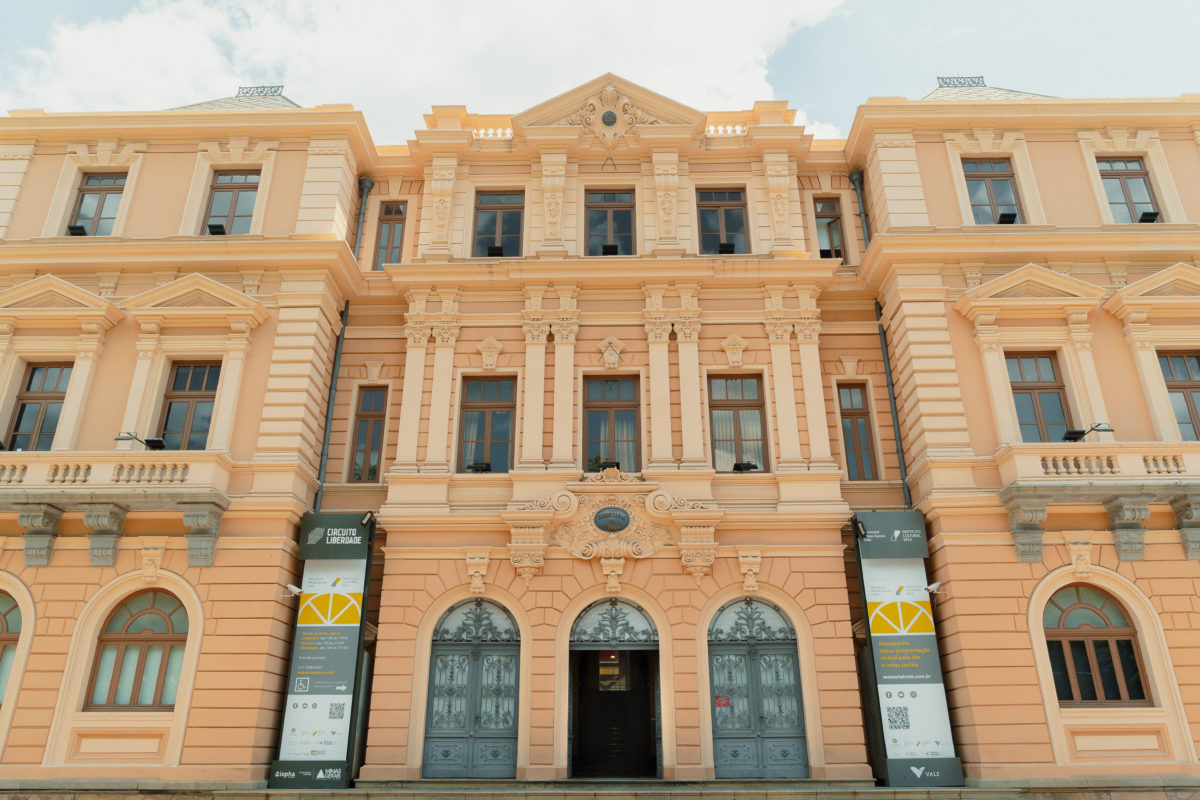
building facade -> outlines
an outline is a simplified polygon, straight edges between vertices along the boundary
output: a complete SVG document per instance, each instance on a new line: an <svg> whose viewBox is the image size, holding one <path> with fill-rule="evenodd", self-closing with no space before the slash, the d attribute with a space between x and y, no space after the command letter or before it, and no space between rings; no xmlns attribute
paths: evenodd
<svg viewBox="0 0 1200 800"><path fill-rule="evenodd" d="M860 107L845 141L814 140L784 102L757 102L750 111L700 112L611 74L510 117L436 105L407 146L375 145L361 114L347 106L297 107L273 89L170 111L118 115L14 111L0 121L0 422L8 426L0 459L0 785L261 787L278 752L300 578L298 524L308 510L374 512L378 527L364 607L370 665L357 785L437 778L815 779L850 787L870 785L884 738L907 723L894 716L881 732L865 643L876 629L855 565L854 512L915 508L928 526L928 630L936 623L953 741L969 784L1038 788L1081 781L1157 787L1196 783L1200 696L1200 265L1200 102L1196 98L1114 101L1058 100L951 79L925 99L873 98Z"/></svg>

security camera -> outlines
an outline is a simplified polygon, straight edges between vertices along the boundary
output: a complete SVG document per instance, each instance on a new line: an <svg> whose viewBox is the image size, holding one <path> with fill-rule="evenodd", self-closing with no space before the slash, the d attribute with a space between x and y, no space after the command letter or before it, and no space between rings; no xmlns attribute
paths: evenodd
<svg viewBox="0 0 1200 800"><path fill-rule="evenodd" d="M289 583L285 586L289 594L281 596L299 596L303 593L301 588Z"/></svg>
<svg viewBox="0 0 1200 800"><path fill-rule="evenodd" d="M939 593L941 581L936 581L931 584L925 587L925 591L931 594Z"/></svg>

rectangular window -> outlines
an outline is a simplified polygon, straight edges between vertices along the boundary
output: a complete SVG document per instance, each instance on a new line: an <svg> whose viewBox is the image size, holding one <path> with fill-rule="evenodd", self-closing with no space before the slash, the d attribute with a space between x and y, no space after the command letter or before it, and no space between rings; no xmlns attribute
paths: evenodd
<svg viewBox="0 0 1200 800"><path fill-rule="evenodd" d="M402 246L405 223L406 203L383 203L381 208L374 266L374 270L382 270L384 264L400 263L402 255Z"/></svg>
<svg viewBox="0 0 1200 800"><path fill-rule="evenodd" d="M514 380L510 378L465 379L460 444L460 472L508 472L511 465L515 405Z"/></svg>
<svg viewBox="0 0 1200 800"><path fill-rule="evenodd" d="M745 193L741 190L699 190L697 194L700 231L700 254L745 254L747 250L745 226Z"/></svg>
<svg viewBox="0 0 1200 800"><path fill-rule="evenodd" d="M122 174L102 174L98 175L84 175L75 209L69 225L82 228L86 236L106 236L111 234L118 211L127 175Z"/></svg>
<svg viewBox="0 0 1200 800"><path fill-rule="evenodd" d="M1159 354L1159 363L1167 388L1173 412L1184 441L1200 441L1200 355L1192 353Z"/></svg>
<svg viewBox="0 0 1200 800"><path fill-rule="evenodd" d="M840 201L836 198L814 198L815 215L818 238L819 253L821 258L843 258L844 254L842 241Z"/></svg>
<svg viewBox="0 0 1200 800"><path fill-rule="evenodd" d="M758 377L712 377L709 381L709 397L711 413L714 466L717 472L746 472L766 470L765 428L762 395Z"/></svg>
<svg viewBox="0 0 1200 800"><path fill-rule="evenodd" d="M206 445L221 367L219 363L174 364L165 397L160 434L168 450L204 450Z"/></svg>
<svg viewBox="0 0 1200 800"><path fill-rule="evenodd" d="M1007 367L1023 442L1059 442L1070 426L1064 389L1054 354L1023 354L1006 356Z"/></svg>
<svg viewBox="0 0 1200 800"><path fill-rule="evenodd" d="M474 257L516 257L521 255L522 216L523 210L523 193L481 193L476 196L476 233L474 251Z"/></svg>
<svg viewBox="0 0 1200 800"><path fill-rule="evenodd" d="M1097 159L1104 191L1115 223L1134 223L1142 221L1142 214L1151 214L1155 216L1145 221L1157 221L1157 207L1150 186L1148 174L1140 158L1119 158L1117 159Z"/></svg>
<svg viewBox="0 0 1200 800"><path fill-rule="evenodd" d="M9 451L49 451L51 447L72 371L72 364L29 364L26 369L22 387L16 398L16 412L13 418L7 444Z"/></svg>
<svg viewBox="0 0 1200 800"><path fill-rule="evenodd" d="M585 450L587 471L599 471L604 464L618 463L623 472L635 472L639 470L638 451L638 382L636 378L624 378L586 379L584 409L586 435Z"/></svg>
<svg viewBox="0 0 1200 800"><path fill-rule="evenodd" d="M1000 224L1002 214L1010 214L1013 223L1023 222L1019 207L1012 168L1008 160L965 160L961 164L966 177L967 189L975 224Z"/></svg>
<svg viewBox="0 0 1200 800"><path fill-rule="evenodd" d="M213 176L205 225L201 235L236 235L249 233L260 176L258 172L217 172Z"/></svg>
<svg viewBox="0 0 1200 800"><path fill-rule="evenodd" d="M848 476L850 480L877 480L877 473L874 461L870 414L867 402L868 395L865 384L839 384L838 389L840 413Z"/></svg>
<svg viewBox="0 0 1200 800"><path fill-rule="evenodd" d="M587 231L587 254L591 256L614 255L634 255L634 195L632 191L607 191L603 192L588 192L586 196Z"/></svg>
<svg viewBox="0 0 1200 800"><path fill-rule="evenodd" d="M352 439L349 482L373 482L379 480L384 437L384 429L387 391L387 387L365 386L359 390L358 403L351 431Z"/></svg>

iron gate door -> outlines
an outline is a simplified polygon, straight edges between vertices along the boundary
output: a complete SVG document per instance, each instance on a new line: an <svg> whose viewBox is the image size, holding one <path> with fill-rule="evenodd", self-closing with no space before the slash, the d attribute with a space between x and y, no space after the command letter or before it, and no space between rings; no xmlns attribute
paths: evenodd
<svg viewBox="0 0 1200 800"><path fill-rule="evenodd" d="M733 615L719 612L710 631L709 651L715 773L717 778L804 778L809 773L795 634L775 608L748 598L731 604ZM761 612L768 609L775 612L773 621ZM778 621L780 625L763 624Z"/></svg>
<svg viewBox="0 0 1200 800"><path fill-rule="evenodd" d="M492 641L480 636L462 637L440 625L434 637L445 641L435 642L432 648L423 768L423 777L484 778L515 778L516 752L519 648L516 644ZM467 613L478 618L504 611L488 603L476 603ZM474 625L468 633L478 633L481 629ZM461 643L463 638L475 639L471 644ZM458 608L446 614L450 620ZM499 629L488 620L491 631Z"/></svg>

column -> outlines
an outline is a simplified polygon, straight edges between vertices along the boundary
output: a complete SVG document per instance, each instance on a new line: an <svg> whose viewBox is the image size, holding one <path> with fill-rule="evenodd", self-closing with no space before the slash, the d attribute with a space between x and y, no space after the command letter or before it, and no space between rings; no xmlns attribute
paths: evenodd
<svg viewBox="0 0 1200 800"><path fill-rule="evenodd" d="M95 362L103 348L104 332L97 322L83 322L82 332L77 341L77 352L70 379L60 412L59 423L50 449L68 451L76 449L77 439L81 424L85 404L88 397L95 370Z"/></svg>
<svg viewBox="0 0 1200 800"><path fill-rule="evenodd" d="M699 319L685 316L674 324L677 342L682 440L682 466L686 469L707 469L711 468L705 453L705 440L701 406L701 381L698 343L701 326Z"/></svg>
<svg viewBox="0 0 1200 800"><path fill-rule="evenodd" d="M159 348L160 325L156 322L141 322L141 332L136 343L137 359L130 387L130 393L122 419L120 432L131 432L143 437L149 435L148 431L142 429L143 424L148 424L148 413L147 408L153 393L150 386L150 380L153 369L161 354ZM132 439L115 442L117 450L132 450L135 443Z"/></svg>
<svg viewBox="0 0 1200 800"><path fill-rule="evenodd" d="M819 342L820 326L819 311L811 309L796 322L795 328L799 345L801 365L801 374L809 439L810 460L814 462L832 462L827 411L819 354Z"/></svg>
<svg viewBox="0 0 1200 800"><path fill-rule="evenodd" d="M1182 437L1170 403L1170 397L1165 385L1154 342L1150 337L1150 326L1146 321L1146 312L1133 312L1125 322L1125 334L1133 355L1140 383L1147 403L1156 437L1160 442L1182 442Z"/></svg>
<svg viewBox="0 0 1200 800"><path fill-rule="evenodd" d="M542 450L544 426L546 343L551 327L539 314L527 312L523 328L526 343L523 392L521 449L518 466L523 469L544 469L545 465Z"/></svg>
<svg viewBox="0 0 1200 800"><path fill-rule="evenodd" d="M790 346L793 322L785 318L774 318L764 323L769 341L774 395L775 415L778 422L779 448L778 472L799 469L803 462L800 446Z"/></svg>
<svg viewBox="0 0 1200 800"><path fill-rule="evenodd" d="M574 360L575 342L578 330L578 321L561 316L552 326L554 337L554 367L552 453L551 466L555 468L573 468L576 464L573 454L574 432Z"/></svg>
<svg viewBox="0 0 1200 800"><path fill-rule="evenodd" d="M418 315L409 314L409 322L403 330L407 341L399 420L399 433L396 455L391 472L417 473L417 444L424 376L427 357L427 344L432 331Z"/></svg>
<svg viewBox="0 0 1200 800"><path fill-rule="evenodd" d="M674 468L671 432L669 368L669 338L672 326L659 312L657 316L648 314L644 326L647 338L649 355L650 411L650 454L648 470Z"/></svg>
<svg viewBox="0 0 1200 800"><path fill-rule="evenodd" d="M1005 357L1001 344L997 327L993 324L994 314L981 314L976 321L976 341L981 351L986 383L992 403L996 422L998 439L1001 444L1020 444L1021 437L1010 385Z"/></svg>
<svg viewBox="0 0 1200 800"><path fill-rule="evenodd" d="M1104 422L1111 423L1104 401L1093 355L1091 351L1092 333L1088 324L1086 312L1073 312L1068 315L1068 324L1070 351L1079 368L1078 372L1082 385L1076 393L1084 419L1076 420L1078 426L1085 429L1096 423ZM1114 433L1097 431L1095 434L1098 441L1114 442Z"/></svg>
<svg viewBox="0 0 1200 800"><path fill-rule="evenodd" d="M246 359L250 348L249 325L244 322L234 322L231 326L231 333L227 341L226 350L222 361L219 388L214 400L208 450L230 450L234 421ZM331 380L336 380L336 376L331 376Z"/></svg>
<svg viewBox="0 0 1200 800"><path fill-rule="evenodd" d="M453 362L457 338L460 328L456 319L440 319L431 326L431 334L434 341L433 371L431 385L430 407L426 455L420 471L434 473L451 471L448 459L448 441L450 414L450 400L453 381Z"/></svg>

